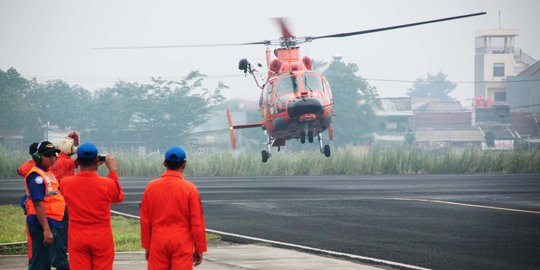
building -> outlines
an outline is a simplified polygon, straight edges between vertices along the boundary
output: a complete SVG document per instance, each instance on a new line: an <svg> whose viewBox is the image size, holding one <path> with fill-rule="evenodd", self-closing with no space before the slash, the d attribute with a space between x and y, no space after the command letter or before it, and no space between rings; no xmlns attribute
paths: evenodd
<svg viewBox="0 0 540 270"><path fill-rule="evenodd" d="M380 106L373 111L379 124L377 130L373 135L373 139L375 143L382 142L401 142L405 141L405 134L412 129L411 125L412 121L413 113L411 109L411 99L408 97L397 97L393 98L380 98L379 101Z"/></svg>
<svg viewBox="0 0 540 270"><path fill-rule="evenodd" d="M540 113L540 61L538 61L515 76L509 76L507 80L507 88L508 94L507 99L510 106L510 112L517 112Z"/></svg>
<svg viewBox="0 0 540 270"><path fill-rule="evenodd" d="M493 29L489 30L482 30L477 32L475 44L475 81L474 96L487 98L496 102L508 102L508 85L506 81L508 77L517 75L535 63L535 59L528 55L519 48L515 47L515 40L519 33L518 29Z"/></svg>
<svg viewBox="0 0 540 270"><path fill-rule="evenodd" d="M475 98L473 124L485 135L490 132L495 138L495 147L488 147L484 144L482 149L513 149L516 142L535 141L538 136L538 119L540 115L534 114L540 112L540 63L515 45L516 38L519 34L518 29L491 29L477 32L475 47L475 85L474 94Z"/></svg>
<svg viewBox="0 0 540 270"><path fill-rule="evenodd" d="M416 130L445 130L468 129L472 128L472 119L471 112L464 109L461 105L459 101L433 101L425 102L422 100L413 100L413 106L414 118L413 125Z"/></svg>
<svg viewBox="0 0 540 270"><path fill-rule="evenodd" d="M407 134L414 134L415 145L428 149L433 149L450 146L457 147L475 147L480 148L483 138L481 130L472 126L472 116L471 111L464 109L458 101L441 101L437 99L412 99L408 97L401 98L379 98L381 106L375 112L379 125L377 132L373 134L374 143L386 143L397 142L401 143L406 141Z"/></svg>

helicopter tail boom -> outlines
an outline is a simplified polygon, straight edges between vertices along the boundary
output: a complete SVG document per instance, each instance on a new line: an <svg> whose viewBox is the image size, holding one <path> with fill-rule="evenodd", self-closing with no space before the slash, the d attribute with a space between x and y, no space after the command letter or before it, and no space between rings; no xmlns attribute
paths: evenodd
<svg viewBox="0 0 540 270"><path fill-rule="evenodd" d="M228 121L230 140L231 138L231 144L233 149L236 149L236 140L235 129L241 129L248 128L261 127L263 123L240 124L242 125L233 125L231 114L229 110L226 111Z"/></svg>

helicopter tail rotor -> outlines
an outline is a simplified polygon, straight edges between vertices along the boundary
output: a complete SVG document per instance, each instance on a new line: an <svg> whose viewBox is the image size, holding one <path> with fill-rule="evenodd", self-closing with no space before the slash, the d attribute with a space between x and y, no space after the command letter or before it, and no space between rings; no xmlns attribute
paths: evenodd
<svg viewBox="0 0 540 270"><path fill-rule="evenodd" d="M231 114L229 110L226 111L228 121L230 140L231 138L231 144L233 149L236 149L237 144L236 143L236 135L234 130L237 129L260 127L262 126L262 123L254 123L237 125L233 125Z"/></svg>
<svg viewBox="0 0 540 270"><path fill-rule="evenodd" d="M229 133L231 141L232 148L235 149L236 149L236 137L232 120L231 114L229 110L226 111L227 115L229 129Z"/></svg>

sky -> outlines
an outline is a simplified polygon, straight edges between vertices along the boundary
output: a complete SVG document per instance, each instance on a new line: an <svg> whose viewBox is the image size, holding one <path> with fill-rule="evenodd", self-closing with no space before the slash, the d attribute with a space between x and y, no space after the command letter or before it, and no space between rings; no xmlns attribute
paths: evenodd
<svg viewBox="0 0 540 270"><path fill-rule="evenodd" d="M280 38L280 31L272 18L286 17L295 36L315 36L363 30L487 11L487 15L409 28L338 39L323 39L301 45L301 56L308 55L314 60L328 62L337 54L343 56L343 61L358 64L358 74L374 86L382 97L403 97L417 78L442 72L448 75L447 80L459 83L452 95L465 105L470 104L474 89L474 41L477 30L502 28L520 30L515 45L535 59L540 59L540 0L449 0L356 1L344 0L322 1L280 1L229 0L225 1L198 0L194 1L168 0L91 0L0 0L0 69L4 71L13 66L25 78L35 78L41 82L58 79L92 90L111 86L117 81L148 83L151 77L179 80L195 69L207 75L205 87L213 90L220 80L231 88L222 93L227 97L257 100L260 92L250 77L245 77L238 67L238 62L242 57L265 64L265 46L111 50L97 50L93 48L123 46L155 46L252 42Z"/></svg>

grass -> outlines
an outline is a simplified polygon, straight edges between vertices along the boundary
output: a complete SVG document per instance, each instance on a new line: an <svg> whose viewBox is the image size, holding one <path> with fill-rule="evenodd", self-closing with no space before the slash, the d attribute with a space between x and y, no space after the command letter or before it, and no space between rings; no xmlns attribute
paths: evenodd
<svg viewBox="0 0 540 270"><path fill-rule="evenodd" d="M228 150L217 150L205 153L198 153L194 150L188 152L188 166L186 170L186 176L253 176L328 175L396 174L454 174L495 173L540 173L540 150L536 149L528 150L518 148L510 151L483 151L471 148L459 149L445 148L432 150L428 150L404 146L395 145L390 146L359 147L349 146L333 149L332 156L328 158L316 151L302 151L297 153L284 151L279 152L275 151L272 158L266 163L261 162L260 153L251 152L247 153L241 153ZM153 155L147 158L119 152L112 154L117 158L120 176L136 176L157 177L163 173L162 155ZM19 165L27 159L27 155L20 153L5 153L0 147L0 178L17 178L16 170ZM106 167L102 165L99 170L102 175L106 174Z"/></svg>
<svg viewBox="0 0 540 270"><path fill-rule="evenodd" d="M26 242L25 225L25 217L21 208L13 205L0 205L0 230L3 234L0 234L0 243ZM127 218L120 216L112 216L112 225L115 244L115 251L119 252L126 251L142 251L140 240L140 231L139 220ZM27 248L26 243L20 245L4 247L0 245L0 255L26 254ZM219 239L219 236L212 234L207 234L207 241L214 241Z"/></svg>

